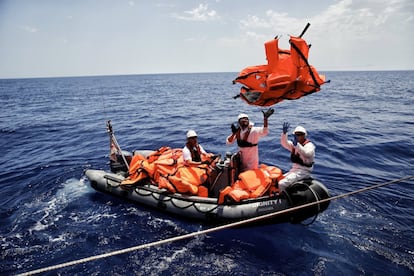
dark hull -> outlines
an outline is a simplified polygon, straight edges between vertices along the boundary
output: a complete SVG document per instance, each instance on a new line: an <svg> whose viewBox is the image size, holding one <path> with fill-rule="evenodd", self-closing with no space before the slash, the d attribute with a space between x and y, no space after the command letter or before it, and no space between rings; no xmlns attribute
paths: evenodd
<svg viewBox="0 0 414 276"><path fill-rule="evenodd" d="M329 192L323 184L314 179L310 179L298 182L291 186L286 192L279 196L266 196L255 199L250 199L239 202L227 202L223 204L217 204L217 198L209 198L179 194L177 193L173 194L156 186L149 183L141 183L141 185L132 187L127 187L120 184L124 177L120 174L112 173L101 170L87 170L85 174L89 180L93 188L99 191L107 193L165 212L176 215L183 218L217 224L226 223L250 219L282 211L297 206L316 202L311 206L300 209L293 212L282 212L283 214L273 216L260 220L255 220L252 224L269 224L289 222L294 223L298 223L309 218L315 217L319 213L325 210L329 206L329 201L321 203L317 203L318 201L329 198Z"/></svg>

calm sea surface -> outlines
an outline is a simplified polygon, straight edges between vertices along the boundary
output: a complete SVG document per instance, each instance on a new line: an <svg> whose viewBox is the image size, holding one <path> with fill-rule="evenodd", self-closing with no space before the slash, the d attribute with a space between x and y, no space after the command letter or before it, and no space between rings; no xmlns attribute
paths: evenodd
<svg viewBox="0 0 414 276"><path fill-rule="evenodd" d="M0 275L11 275L206 229L208 226L183 220L94 191L83 174L87 168L107 169L108 141L104 122L110 118L122 149L156 149L162 146L183 147L187 129L195 129L205 150L223 155L227 151L236 151L236 146L225 146L225 138L230 132L230 126L240 112L248 113L256 125L263 125L261 109L231 98L238 94L239 86L231 84L237 73L212 73L208 74L175 74L0 80L0 196ZM47 275L172 275L177 274L190 275L414 275L414 183L412 179L337 200L309 226L285 224L225 230L185 240L52 271ZM322 91L293 101L284 101L274 106L276 112L270 119L270 134L259 142L260 158L263 163L277 165L283 170L289 170L289 153L280 146L279 138L283 122L288 121L294 126L300 124L308 129L310 138L317 146L314 176L329 188L333 196L414 175L414 71L390 72L324 72L332 83L324 85Z"/></svg>

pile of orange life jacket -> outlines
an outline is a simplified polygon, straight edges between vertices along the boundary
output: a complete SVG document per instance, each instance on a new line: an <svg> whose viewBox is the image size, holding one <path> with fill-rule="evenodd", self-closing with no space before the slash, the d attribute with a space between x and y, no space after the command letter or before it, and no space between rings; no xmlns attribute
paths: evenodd
<svg viewBox="0 0 414 276"><path fill-rule="evenodd" d="M129 185L137 183L144 179L150 179L152 183L158 185L159 188L164 188L173 193L177 192L182 193L207 197L208 195L208 188L202 185L207 181L208 177L212 170L210 166L206 164L198 165L189 165L185 164L182 154L182 149L172 149L169 147L162 147L146 157L139 154L134 155L131 161L129 171L129 176L120 185ZM209 160L210 157L206 155L202 155L202 161Z"/></svg>
<svg viewBox="0 0 414 276"><path fill-rule="evenodd" d="M277 192L276 182L283 178L283 175L281 169L273 166L268 166L264 164L261 164L258 169L250 170L245 171L239 174L238 180L232 185L222 190L220 194L218 202L221 204L225 201L226 196L230 197L234 201L238 202L244 199L252 198L256 198L262 196L267 192Z"/></svg>

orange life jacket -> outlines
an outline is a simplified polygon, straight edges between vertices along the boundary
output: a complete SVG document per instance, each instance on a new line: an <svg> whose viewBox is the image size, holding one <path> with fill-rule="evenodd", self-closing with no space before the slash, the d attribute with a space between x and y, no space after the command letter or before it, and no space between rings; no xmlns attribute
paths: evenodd
<svg viewBox="0 0 414 276"><path fill-rule="evenodd" d="M268 63L267 65L259 65L247 67L240 72L238 77L232 82L244 85L241 89L239 94L244 101L251 105L264 106L270 106L286 99L292 100L315 92L320 91L320 86L325 83L325 76L318 74L315 68L308 63L309 47L303 38L291 36L289 41L291 46L290 50L280 49L278 45L279 39L277 38L265 43L265 51Z"/></svg>
<svg viewBox="0 0 414 276"><path fill-rule="evenodd" d="M199 186L206 182L208 177L207 168L202 168L201 166L207 167L205 165L200 165L196 166L182 166L177 168L177 172L173 175L166 177L174 187L176 191L182 193L186 193L194 195L199 195Z"/></svg>
<svg viewBox="0 0 414 276"><path fill-rule="evenodd" d="M271 187L276 181L280 179L282 175L282 171L278 168L273 166L268 166L261 163L259 169L249 170L243 172L239 174L239 178L231 187L227 187L220 192L218 203L223 204L225 196L229 196L231 198L235 201L238 202L244 199L252 198L256 198L264 195ZM276 191L273 188L272 191Z"/></svg>
<svg viewBox="0 0 414 276"><path fill-rule="evenodd" d="M157 184L159 188L164 188L173 193L177 192L203 196L208 196L208 188L200 186L205 183L212 169L207 165L185 165L182 155L182 149L172 149L168 147L163 147L146 157L136 155L132 159L129 172L129 176L120 184L134 184L143 179L149 177L153 183ZM201 154L200 159L204 161L209 157Z"/></svg>
<svg viewBox="0 0 414 276"><path fill-rule="evenodd" d="M177 161L182 154L179 150L173 150L168 147L162 147L155 151L146 157L139 154L134 155L131 161L129 171L129 176L125 180L120 183L125 185L134 184L145 178L149 177L152 179L157 179L160 172L165 173L171 173L172 167Z"/></svg>
<svg viewBox="0 0 414 276"><path fill-rule="evenodd" d="M121 182L121 185L130 185L139 182L139 181L148 177L148 174L146 170L144 170L143 162L145 162L145 157L139 154L137 154L132 157L129 168L129 176Z"/></svg>

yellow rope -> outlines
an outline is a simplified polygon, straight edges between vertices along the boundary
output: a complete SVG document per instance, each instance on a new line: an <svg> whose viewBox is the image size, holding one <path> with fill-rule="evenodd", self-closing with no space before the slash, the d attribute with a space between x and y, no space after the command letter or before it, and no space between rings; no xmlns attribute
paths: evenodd
<svg viewBox="0 0 414 276"><path fill-rule="evenodd" d="M113 256L160 245L180 240L191 238L200 235L206 234L217 231L242 225L254 222L259 220L271 218L283 214L326 202L335 200L374 189L391 184L400 182L414 178L414 175L387 182L364 188L318 201L298 206L272 213L224 225L183 235L141 245L123 249L110 252L85 258L64 263L35 270L23 273L18 275L24 276L28 275L32 275L57 269L75 265L100 259Z"/></svg>

